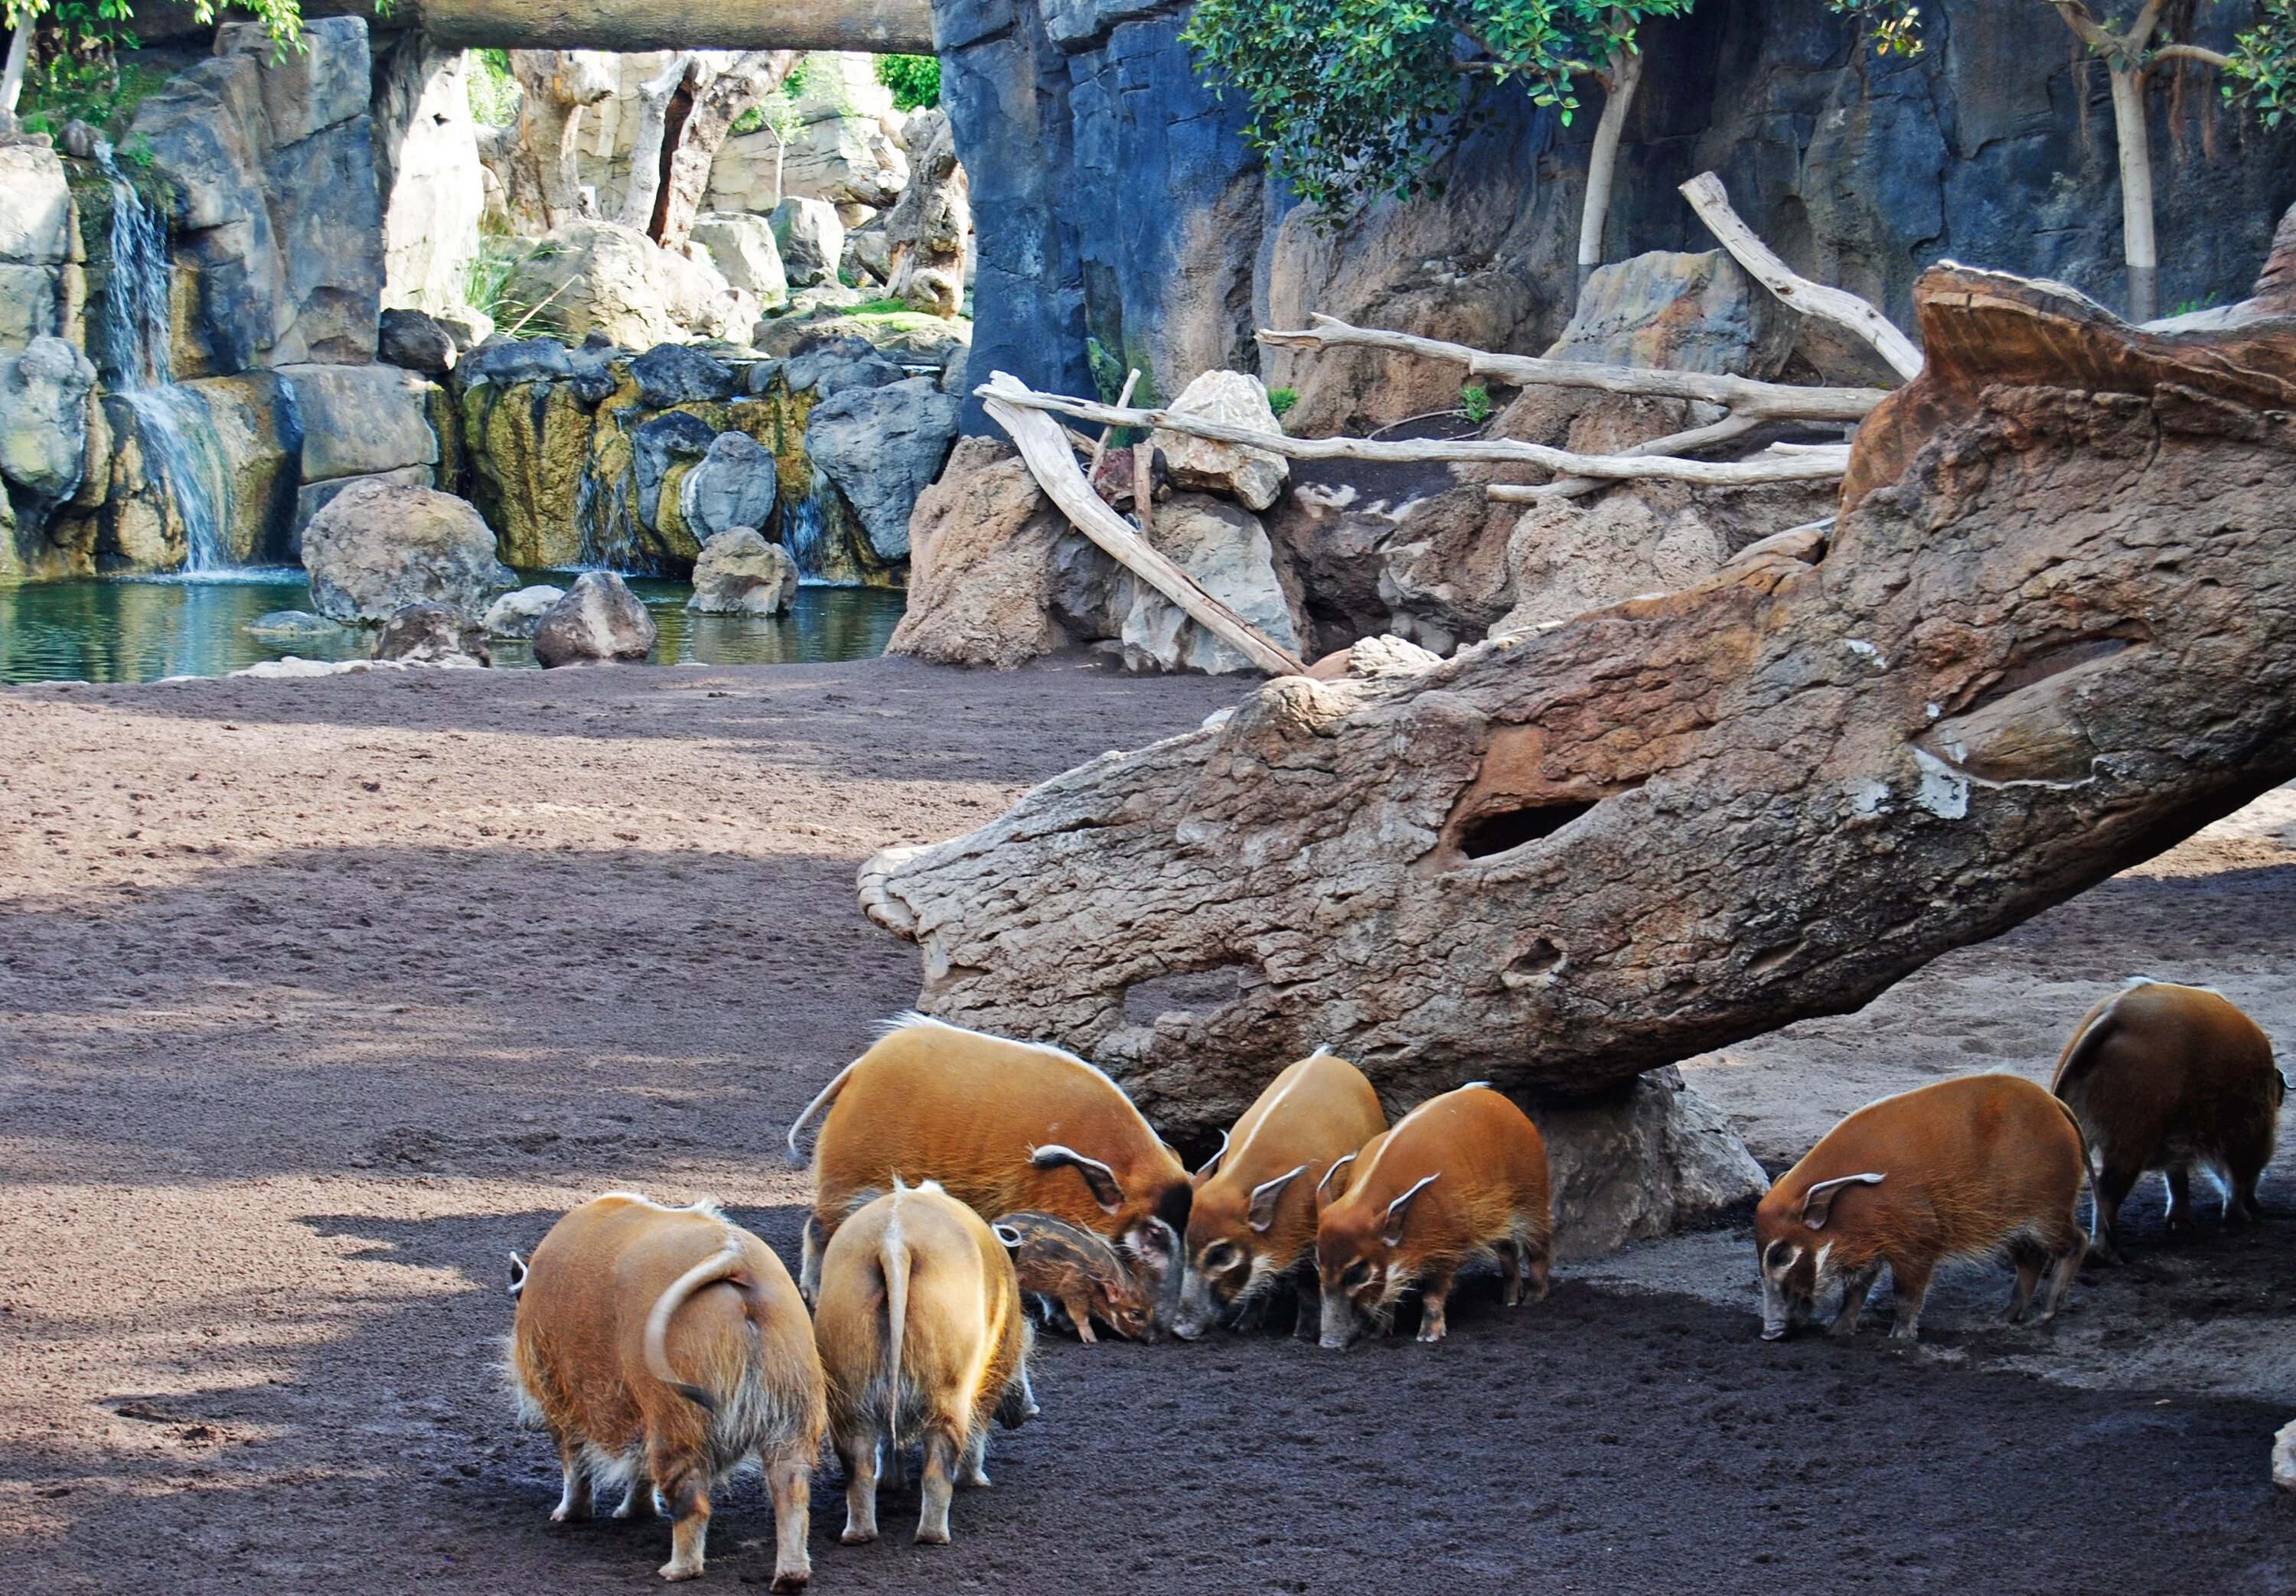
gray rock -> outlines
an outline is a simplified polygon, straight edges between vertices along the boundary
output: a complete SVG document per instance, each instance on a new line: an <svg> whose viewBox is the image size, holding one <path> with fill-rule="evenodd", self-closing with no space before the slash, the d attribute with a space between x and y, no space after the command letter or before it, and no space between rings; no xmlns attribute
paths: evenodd
<svg viewBox="0 0 2296 1596"><path fill-rule="evenodd" d="M752 396L762 396L768 393L775 382L783 377L785 363L779 359L766 359L752 363L747 369L744 381L745 392Z"/></svg>
<svg viewBox="0 0 2296 1596"><path fill-rule="evenodd" d="M494 535L470 503L447 494L415 487L359 482L340 495L314 517L302 536L302 561L309 574L315 603L321 612L341 621L379 623L412 602L440 602L473 613L483 611L492 593L514 585L515 577L496 558Z"/></svg>
<svg viewBox="0 0 2296 1596"><path fill-rule="evenodd" d="M730 286L752 293L762 309L775 309L786 302L790 289L771 225L763 216L742 213L707 213L695 219L691 237L709 250L715 265Z"/></svg>
<svg viewBox="0 0 2296 1596"><path fill-rule="evenodd" d="M422 602L401 608L387 618L375 637L370 658L379 660L396 660L409 664L476 667L491 666L491 657L484 629L468 612L454 606Z"/></svg>
<svg viewBox="0 0 2296 1596"><path fill-rule="evenodd" d="M511 638L529 638L542 618L565 596L565 589L547 585L535 585L518 589L496 599L484 614L481 624L489 636Z"/></svg>
<svg viewBox="0 0 2296 1596"><path fill-rule="evenodd" d="M956 436L960 401L939 391L932 378L916 377L879 387L851 389L816 404L807 420L806 446L808 455L836 486L858 514L872 546L882 558L894 561L908 554L908 522L919 495L937 478Z"/></svg>
<svg viewBox="0 0 2296 1596"><path fill-rule="evenodd" d="M1595 1099L1530 1106L1548 1150L1558 1256L1581 1259L1611 1252L1632 1240L1724 1224L1744 1215L1768 1189L1768 1180L1718 1107L1685 1085L1671 1067L1641 1076L1623 1092Z"/></svg>
<svg viewBox="0 0 2296 1596"><path fill-rule="evenodd" d="M627 358L626 354L594 331L578 348L570 351L569 357L573 374L570 386L580 402L592 406L602 403L614 392L621 381L616 365Z"/></svg>
<svg viewBox="0 0 2296 1596"><path fill-rule="evenodd" d="M458 352L453 335L439 321L419 310L391 308L381 312L378 359L433 379L443 379L453 367Z"/></svg>
<svg viewBox="0 0 2296 1596"><path fill-rule="evenodd" d="M473 350L495 336L495 322L488 313L467 306L456 306L447 310L437 313L433 319L454 338L458 357Z"/></svg>
<svg viewBox="0 0 2296 1596"><path fill-rule="evenodd" d="M302 485L296 491L291 531L298 540L313 518L344 492L361 485L430 488L437 486L434 468L425 465L414 465L375 473L336 478Z"/></svg>
<svg viewBox="0 0 2296 1596"><path fill-rule="evenodd" d="M2270 1456L2271 1478L2274 1485L2284 1491L2296 1492L2296 1420L2292 1420L2276 1433Z"/></svg>
<svg viewBox="0 0 2296 1596"><path fill-rule="evenodd" d="M783 378L791 393L813 392L817 398L827 398L851 389L883 387L904 381L910 375L862 339L846 336L830 340L800 347L800 352L789 358L783 367Z"/></svg>
<svg viewBox="0 0 2296 1596"><path fill-rule="evenodd" d="M315 639L337 635L346 630L340 624L326 617L304 610L289 610L266 612L247 624L243 629L250 635L269 639Z"/></svg>
<svg viewBox="0 0 2296 1596"><path fill-rule="evenodd" d="M0 355L0 474L37 501L53 505L72 497L86 471L89 397L96 379L95 368L79 350L60 338L43 336L33 339L20 355Z"/></svg>
<svg viewBox="0 0 2296 1596"><path fill-rule="evenodd" d="M410 28L374 39L373 131L384 201L385 304L445 315L463 311L466 267L476 248L485 204L485 174L478 151L478 127L471 110L465 51L439 45ZM458 338L458 350L475 346L481 335Z"/></svg>
<svg viewBox="0 0 2296 1596"><path fill-rule="evenodd" d="M1298 631L1273 564L1272 547L1259 518L1234 503L1202 494L1177 493L1154 508L1149 536L1153 545L1189 572L1207 591L1280 646L1296 654L1300 651ZM1124 659L1130 668L1235 675L1257 669L1242 655L1203 629L1160 593L1127 574L1119 578L1119 593L1130 593L1119 634Z"/></svg>
<svg viewBox="0 0 2296 1596"><path fill-rule="evenodd" d="M576 372L567 347L556 339L540 337L523 340L499 334L490 336L461 359L456 367L457 380L466 387L486 382L506 384L571 377Z"/></svg>
<svg viewBox="0 0 2296 1596"><path fill-rule="evenodd" d="M681 479L679 506L681 516L694 536L705 541L740 528L761 528L770 524L778 495L778 464L773 454L745 433L729 431L718 435L700 462Z"/></svg>
<svg viewBox="0 0 2296 1596"><path fill-rule="evenodd" d="M640 518L648 528L659 529L658 515L660 488L672 461L704 459L719 436L709 422L686 411L668 411L650 419L633 430L631 439Z"/></svg>
<svg viewBox="0 0 2296 1596"><path fill-rule="evenodd" d="M631 372L638 383L642 398L648 406L662 408L685 403L725 400L734 393L737 381L732 368L701 350L685 345L663 343L649 350L631 362Z"/></svg>
<svg viewBox="0 0 2296 1596"><path fill-rule="evenodd" d="M1259 450L1179 433L1158 431L1152 438L1176 484L1231 496L1255 512L1273 506L1289 474L1284 458ZM1195 376L1169 407L1172 412L1271 433L1279 430L1265 389L1256 377L1228 370L1210 370Z"/></svg>
<svg viewBox="0 0 2296 1596"><path fill-rule="evenodd" d="M1546 352L1547 358L1767 378L1784 363L1791 330L1771 298L1718 249L1702 253L1652 252L1596 269L1579 296L1576 313L1560 338Z"/></svg>
<svg viewBox="0 0 2296 1596"><path fill-rule="evenodd" d="M363 20L353 17L313 18L303 25L299 49L277 51L262 21L224 21L217 27L214 49L216 56L243 55L253 58L262 69L259 77L262 104L272 140L280 146L301 142L322 131L368 114L371 70L367 29Z"/></svg>
<svg viewBox="0 0 2296 1596"><path fill-rule="evenodd" d="M771 214L770 225L789 285L801 288L835 282L836 268L842 258L844 228L833 205L822 200L792 197L783 201Z"/></svg>
<svg viewBox="0 0 2296 1596"><path fill-rule="evenodd" d="M643 233L600 220L578 218L546 234L512 274L504 289L507 300L536 307L535 323L576 339L595 331L619 347L642 350L676 338L679 331L669 311L672 289L665 263L668 256Z"/></svg>
<svg viewBox="0 0 2296 1596"><path fill-rule="evenodd" d="M20 352L36 338L57 336L63 331L62 269L70 258L72 203L62 164L53 149L26 143L0 144L0 355Z"/></svg>
<svg viewBox="0 0 2296 1596"><path fill-rule="evenodd" d="M583 572L565 596L543 617L532 634L536 659L545 667L618 661L643 661L657 640L657 628L650 615L620 577L612 572Z"/></svg>
<svg viewBox="0 0 2296 1596"><path fill-rule="evenodd" d="M420 377L396 365L299 364L279 367L279 377L289 385L302 435L301 480L308 484L349 477L393 472L410 467L436 467L440 446L428 417L427 398L435 389Z"/></svg>
<svg viewBox="0 0 2296 1596"><path fill-rule="evenodd" d="M792 557L752 528L742 527L710 536L702 547L693 571L693 592L686 607L695 612L770 617L787 611L799 586L799 573Z"/></svg>

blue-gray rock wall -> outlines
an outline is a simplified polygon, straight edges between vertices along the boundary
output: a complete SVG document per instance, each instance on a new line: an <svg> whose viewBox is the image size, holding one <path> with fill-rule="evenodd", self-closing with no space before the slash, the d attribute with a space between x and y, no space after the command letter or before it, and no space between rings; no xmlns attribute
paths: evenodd
<svg viewBox="0 0 2296 1596"><path fill-rule="evenodd" d="M1140 364L1165 395L1209 365L1255 366L1254 322L1315 309L1521 351L1541 348L1562 329L1574 294L1576 228L1598 96L1568 126L1524 102L1447 162L1440 200L1378 206L1332 237L1308 228L1241 138L1244 108L1205 91L1178 37L1187 5L1140 0L935 0L946 103L971 177L980 255L973 370L1007 369L1037 385L1091 392L1090 343L1106 351L1102 378ZM1722 174L1741 212L1796 268L1871 297L1904 324L1918 270L1941 258L2063 279L2113 307L2123 303L2119 186L2106 75L2041 0L1944 0L1923 8L1927 50L1915 60L1880 57L1819 0L1709 0L1690 16L1647 25L1645 80L1631 119L1606 241L1610 259L1652 250L1712 247L1675 185L1709 168ZM2296 198L2296 128L2271 134L2220 102L2215 73L2190 68L2160 74L2151 99L2163 312L2240 298L2262 260L2275 221ZM1343 394L1303 395L1303 421L1392 420L1424 397L1360 366ZM2249 0L2198 0L2190 37L2221 47L2250 13ZM972 404L965 430L991 430Z"/></svg>

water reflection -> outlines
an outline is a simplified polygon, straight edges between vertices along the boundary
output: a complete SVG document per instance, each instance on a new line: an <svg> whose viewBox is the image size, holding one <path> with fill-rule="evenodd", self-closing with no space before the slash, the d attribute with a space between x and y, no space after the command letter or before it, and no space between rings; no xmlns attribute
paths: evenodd
<svg viewBox="0 0 2296 1596"><path fill-rule="evenodd" d="M246 634L246 624L267 611L310 608L310 595L300 570L233 571L230 580L130 579L0 585L0 683L48 681L147 682L172 675L215 675L287 655L331 659L365 657L372 634L348 631L330 636L261 640ZM771 620L691 614L683 608L691 588L684 582L631 577L629 585L647 606L660 633L652 662L726 665L842 661L880 655L904 609L903 593L877 588L801 587L790 614ZM532 668L532 651L525 642L504 641L492 645L496 668ZM568 572L522 572L523 579L566 585Z"/></svg>

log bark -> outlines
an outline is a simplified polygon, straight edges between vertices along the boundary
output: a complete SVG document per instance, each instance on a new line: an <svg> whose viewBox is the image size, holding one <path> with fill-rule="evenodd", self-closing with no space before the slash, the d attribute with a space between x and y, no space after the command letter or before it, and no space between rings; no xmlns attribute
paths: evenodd
<svg viewBox="0 0 2296 1596"><path fill-rule="evenodd" d="M710 168L735 121L782 83L801 56L795 50L752 51L735 59L695 90L689 113L668 130L671 152L666 160L649 233L666 249L683 250L709 185Z"/></svg>
<svg viewBox="0 0 2296 1596"><path fill-rule="evenodd" d="M392 24L422 27L439 45L457 47L589 48L618 52L686 49L828 51L927 54L936 52L930 0L586 0L581 5L537 5L533 0L398 0L388 18Z"/></svg>
<svg viewBox="0 0 2296 1596"><path fill-rule="evenodd" d="M581 109L610 96L615 86L602 59L593 51L520 51L510 53L510 64L521 89L518 120L506 134L496 135L507 209L528 229L540 233L554 230L580 214L576 155Z"/></svg>
<svg viewBox="0 0 2296 1596"><path fill-rule="evenodd" d="M1227 1123L1281 1063L1324 1044L1362 1064L1394 1105L1478 1077L1524 1093L1587 1091L1808 1016L1851 1011L1941 953L1996 934L2159 850L2296 773L2296 323L2226 334L2146 335L2056 286L1942 266L1924 274L1915 295L1929 364L1881 415L1857 443L1861 495L1824 540L1742 560L1688 591L1633 601L1403 675L1266 683L1221 724L1066 773L967 837L876 855L859 874L865 911L923 950L922 1009L954 1021L1070 1046L1110 1068L1168 1132Z"/></svg>
<svg viewBox="0 0 2296 1596"><path fill-rule="evenodd" d="M666 163L664 156L672 98L685 87L707 57L701 52L676 53L658 78L640 83L638 90L640 107L638 126L629 157L629 176L619 217L619 224L644 232L652 223Z"/></svg>

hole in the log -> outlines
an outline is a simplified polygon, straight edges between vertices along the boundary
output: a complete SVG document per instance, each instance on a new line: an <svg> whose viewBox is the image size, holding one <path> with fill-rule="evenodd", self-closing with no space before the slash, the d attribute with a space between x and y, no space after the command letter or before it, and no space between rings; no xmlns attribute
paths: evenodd
<svg viewBox="0 0 2296 1596"><path fill-rule="evenodd" d="M1550 973L1561 966L1564 958L1563 951L1550 939L1542 935L1510 962L1509 974L1520 978L1534 978Z"/></svg>
<svg viewBox="0 0 2296 1596"><path fill-rule="evenodd" d="M1778 970L1803 951L1807 945L1807 938L1799 938L1793 942L1767 951L1751 960L1747 967L1748 974L1758 977L1765 976Z"/></svg>
<svg viewBox="0 0 2296 1596"><path fill-rule="evenodd" d="M1164 1014L1210 1014L1228 1004L1250 986L1260 984L1265 978L1257 965L1236 963L1195 971L1170 974L1133 984L1125 990L1124 1003L1127 1020L1133 1025L1152 1027Z"/></svg>
<svg viewBox="0 0 2296 1596"><path fill-rule="evenodd" d="M2050 677L2107 659L2146 640L2140 626L2132 623L2115 629L2114 633L2049 646L2016 661L1956 714L1967 715Z"/></svg>
<svg viewBox="0 0 2296 1596"><path fill-rule="evenodd" d="M1462 830L1458 840L1459 852L1469 860L1486 858L1547 836L1595 807L1594 801L1578 801L1532 806L1482 814Z"/></svg>

